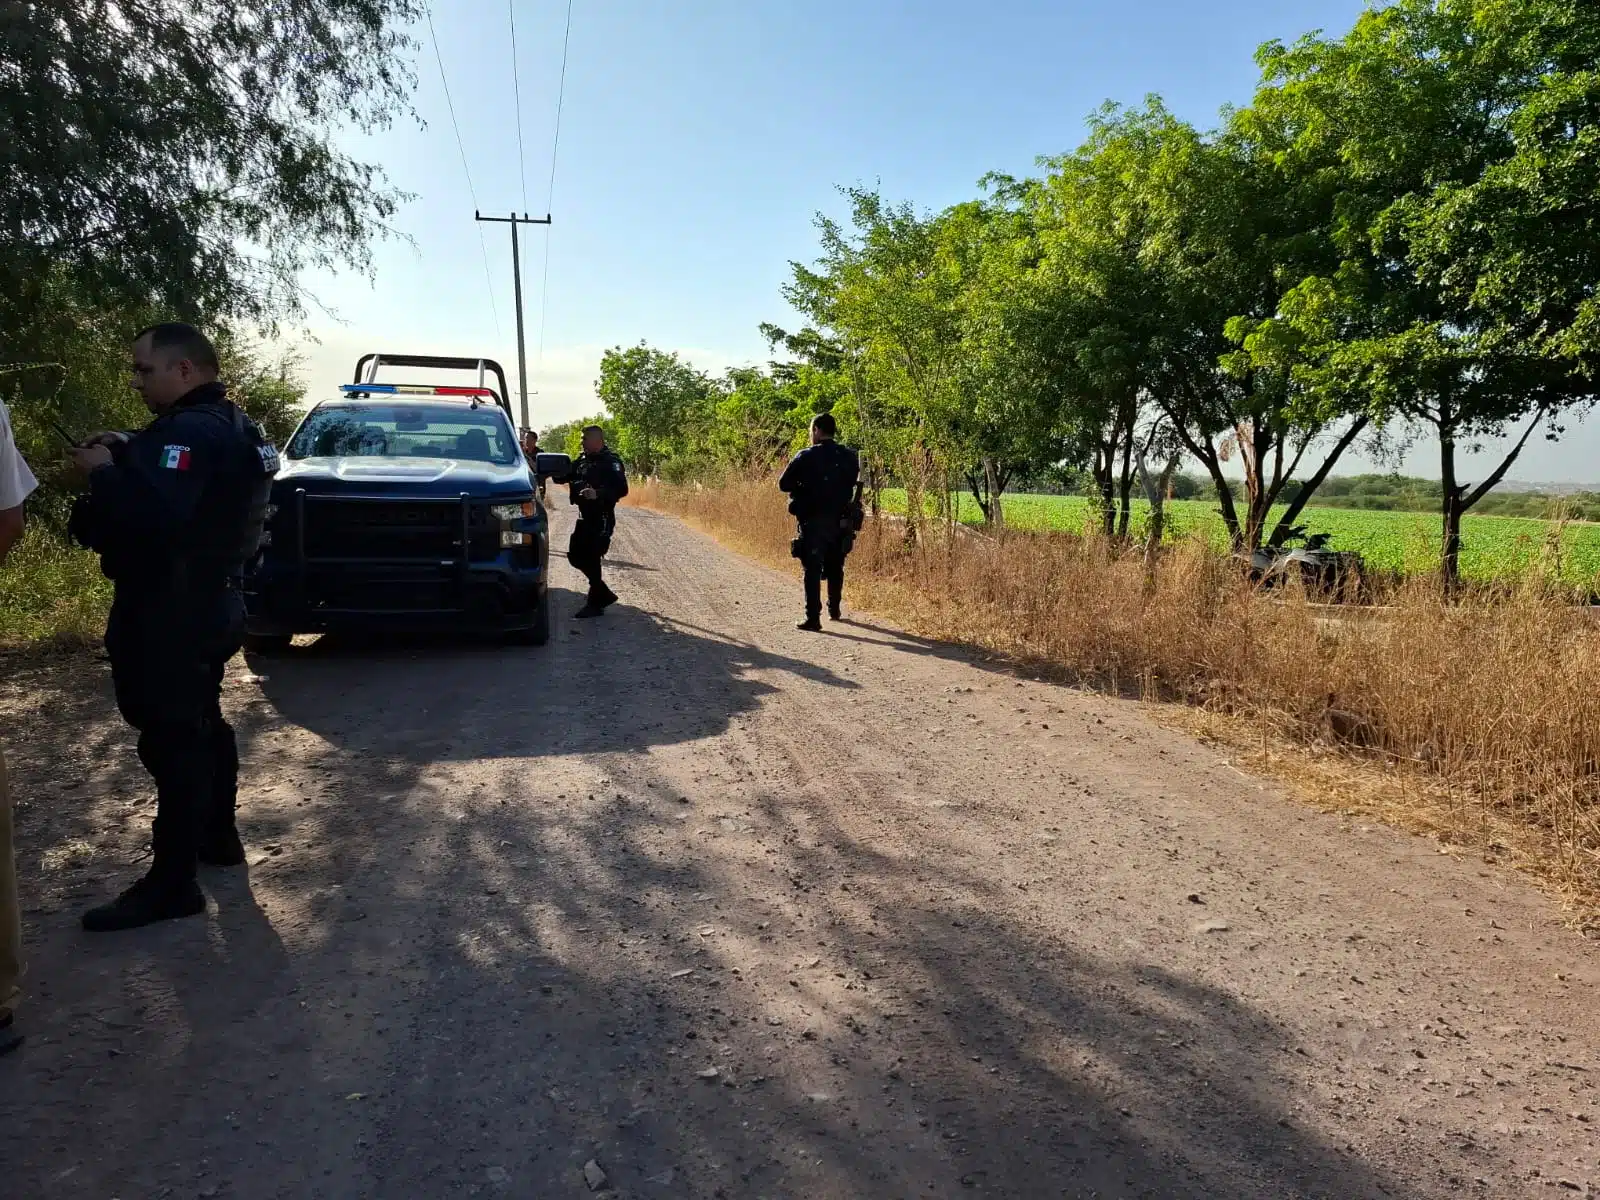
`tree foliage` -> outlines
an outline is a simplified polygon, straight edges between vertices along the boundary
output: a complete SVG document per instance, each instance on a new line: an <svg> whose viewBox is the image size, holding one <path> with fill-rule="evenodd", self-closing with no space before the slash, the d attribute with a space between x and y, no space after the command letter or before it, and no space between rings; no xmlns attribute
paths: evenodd
<svg viewBox="0 0 1600 1200"><path fill-rule="evenodd" d="M339 151L334 136L339 127L380 127L403 108L410 79L402 57L410 44L403 28L422 12L416 0L299 0L263 5L223 1L115 4L100 0L22 1L0 5L0 270L0 329L9 331L57 278L67 277L87 304L110 310L151 305L177 318L265 322L301 307L300 272L308 265L361 264L363 251L394 211L398 196L383 185L380 171Z"/></svg>
<svg viewBox="0 0 1600 1200"><path fill-rule="evenodd" d="M279 438L286 436L303 393L294 359L264 355L256 336L308 306L300 276L309 267L361 266L401 199L376 168L339 149L339 130L378 128L407 110L409 25L423 11L417 0L295 0L263 5L213 0L184 3L111 3L106 0L20 0L0 5L0 370L21 362L62 364L0 374L0 386L26 453L49 468L61 450L51 420L77 432L141 425L149 418L128 386L128 341L137 329L160 320L187 319L204 327L218 344L231 392ZM53 504L49 482L38 508Z"/></svg>
<svg viewBox="0 0 1600 1200"><path fill-rule="evenodd" d="M1600 350L1600 193L1600 9L1582 0L1400 0L1364 15L1344 38L1308 37L1292 46L1269 44L1259 54L1265 79L1254 106L1260 126L1274 128L1288 170L1327 180L1335 198L1330 230L1338 258L1329 269L1303 276L1281 301L1279 320L1305 348L1298 376L1313 388L1361 407L1377 421L1419 422L1440 440L1445 576L1454 583L1460 547L1460 517L1500 481L1538 427L1558 434L1562 415L1593 401ZM1474 485L1458 478L1457 451L1510 429L1521 432L1496 469Z"/></svg>
<svg viewBox="0 0 1600 1200"><path fill-rule="evenodd" d="M762 326L788 359L716 382L652 416L626 396L611 411L661 444L683 432L672 453L688 468L690 446L706 469L758 470L813 411L834 410L864 451L870 478L906 487L913 526L955 486L968 486L991 522L1002 519L1001 494L1017 480L1086 479L1107 536L1127 537L1135 488L1153 496L1194 486L1183 460L1202 469L1236 547L1281 544L1346 453L1362 439L1393 447L1425 429L1439 438L1445 574L1453 579L1463 513L1495 487L1535 431L1558 435L1564 418L1593 401L1600 348L1600 6L1587 0L1396 0L1368 11L1347 34L1262 46L1260 86L1250 107L1223 112L1210 132L1178 119L1154 96L1139 106L1101 108L1078 149L1040 160L1036 178L986 177L977 197L931 213L864 188L844 189L845 217L819 216L817 258L793 265L783 296L807 323L798 331ZM1513 441L1499 468L1470 486L1457 477L1458 450L1509 432Z"/></svg>

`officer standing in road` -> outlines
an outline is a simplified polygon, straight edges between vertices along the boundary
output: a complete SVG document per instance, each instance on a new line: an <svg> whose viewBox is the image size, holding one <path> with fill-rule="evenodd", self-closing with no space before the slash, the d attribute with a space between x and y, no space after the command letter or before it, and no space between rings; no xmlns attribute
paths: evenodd
<svg viewBox="0 0 1600 1200"><path fill-rule="evenodd" d="M615 526L615 505L629 493L624 464L620 457L606 446L603 429L592 424L582 431L582 453L573 465L569 479L571 499L580 514L569 543L568 559L589 581L586 603L575 615L579 618L596 617L619 598L602 580L602 560L609 547Z"/></svg>
<svg viewBox="0 0 1600 1200"><path fill-rule="evenodd" d="M856 452L835 442L836 420L829 412L814 417L811 426L811 445L791 459L777 486L791 497L788 510L798 521L798 535L792 545L793 553L803 562L806 616L796 627L808 631L821 631L821 581L827 579L829 618L840 621L845 561L855 532L851 517L860 465Z"/></svg>
<svg viewBox="0 0 1600 1200"><path fill-rule="evenodd" d="M141 331L133 345L133 386L156 419L138 434L101 433L70 453L85 490L72 511L72 536L100 554L103 572L114 582L114 598L105 638L119 710L138 734L138 755L156 782L158 803L153 830L153 861L149 873L113 901L84 914L84 928L99 933L203 913L206 901L196 882L197 862L229 867L245 861L234 814L238 765L236 738L219 710L224 667L242 643L245 620L239 577L259 551L278 454L257 425L228 400L214 345L193 326L169 322Z"/></svg>
<svg viewBox="0 0 1600 1200"><path fill-rule="evenodd" d="M534 475L536 490L542 502L545 498L546 490L546 479L537 472L537 460L539 452L539 436L536 430L530 429L523 430L521 437L521 444L524 456Z"/></svg>

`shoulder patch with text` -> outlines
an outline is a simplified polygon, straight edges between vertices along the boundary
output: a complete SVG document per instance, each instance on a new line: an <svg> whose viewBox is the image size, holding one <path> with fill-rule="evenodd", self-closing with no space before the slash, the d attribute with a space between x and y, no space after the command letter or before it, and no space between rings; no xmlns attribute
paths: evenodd
<svg viewBox="0 0 1600 1200"><path fill-rule="evenodd" d="M257 446L257 451L263 466L264 471L275 474L279 469L280 461L277 449L272 444L262 444Z"/></svg>
<svg viewBox="0 0 1600 1200"><path fill-rule="evenodd" d="M183 471L190 469L191 463L191 450L188 446L169 445L163 448L161 459L161 465L164 469Z"/></svg>

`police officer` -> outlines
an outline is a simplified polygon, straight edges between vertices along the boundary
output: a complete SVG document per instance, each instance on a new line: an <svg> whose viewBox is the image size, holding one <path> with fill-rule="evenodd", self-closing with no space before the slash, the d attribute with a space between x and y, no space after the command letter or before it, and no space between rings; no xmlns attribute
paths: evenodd
<svg viewBox="0 0 1600 1200"><path fill-rule="evenodd" d="M803 564L806 616L796 627L808 631L821 631L821 581L827 579L829 618L840 621L845 560L855 533L850 516L860 467L856 452L835 442L836 420L829 412L814 417L811 426L811 445L792 458L779 481L779 488L790 495L789 511L798 521L798 535L792 547Z"/></svg>
<svg viewBox="0 0 1600 1200"><path fill-rule="evenodd" d="M98 434L70 455L86 490L74 506L71 531L77 540L100 553L102 569L114 584L114 598L105 638L119 710L138 734L138 755L156 782L158 803L153 832L153 862L148 874L114 900L83 915L84 928L99 933L202 913L206 903L196 881L196 862L229 867L245 861L234 814L238 764L236 738L219 710L223 668L242 643L245 620L238 578L259 550L278 453L253 422L227 398L214 345L193 326L170 322L141 331L133 345L133 386L156 419L138 434Z"/></svg>
<svg viewBox="0 0 1600 1200"><path fill-rule="evenodd" d="M525 459L534 474L536 489L541 501L545 500L546 490L546 481L544 477L539 475L537 471L537 459L539 452L539 436L537 431L530 428L522 431L521 438L521 445Z"/></svg>
<svg viewBox="0 0 1600 1200"><path fill-rule="evenodd" d="M579 618L596 617L619 598L602 580L602 560L609 547L615 526L615 505L629 493L624 464L620 457L607 447L603 429L591 424L582 430L582 453L574 464L569 479L571 500L580 514L569 543L568 559L573 566L585 575L589 583L586 603L575 615Z"/></svg>

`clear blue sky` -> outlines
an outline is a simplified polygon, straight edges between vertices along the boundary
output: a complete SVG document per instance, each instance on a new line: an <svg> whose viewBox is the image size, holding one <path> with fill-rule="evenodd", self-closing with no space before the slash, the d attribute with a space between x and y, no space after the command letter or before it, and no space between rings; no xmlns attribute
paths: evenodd
<svg viewBox="0 0 1600 1200"><path fill-rule="evenodd" d="M1030 172L1037 156L1065 151L1082 140L1084 117L1107 99L1133 104L1156 91L1183 117L1209 125L1222 104L1248 102L1256 76L1251 54L1263 40L1347 29L1364 5L1358 0L1000 0L983 6L942 0L689 1L677 4L575 0L549 245L548 303L539 340L546 231L524 229L524 291L534 424L546 424L596 410L592 385L603 348L645 339L712 369L768 358L756 324L792 318L778 294L790 261L814 256L813 214L838 210L837 185L863 182L929 210L972 196L985 171ZM508 231L504 225L486 225L489 279L433 50L423 26L415 103L425 129L407 121L385 135L349 139L350 150L384 164L394 185L414 194L396 223L414 242L379 246L372 278L314 276L306 282L339 319L314 314L306 359L314 396L327 395L366 349L495 354L514 378L515 348ZM519 158L506 0L436 0L435 27L479 205L487 212L546 212L566 0L515 0L527 201ZM1551 450L1536 447L1514 474L1526 478L1590 479L1598 440L1592 431ZM1424 451L1407 467L1437 475Z"/></svg>

